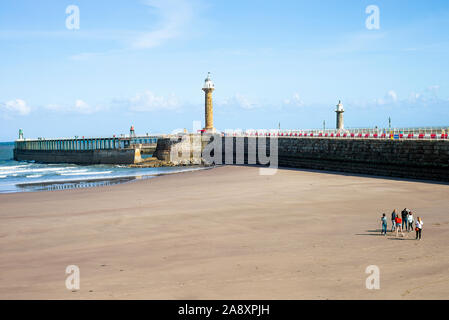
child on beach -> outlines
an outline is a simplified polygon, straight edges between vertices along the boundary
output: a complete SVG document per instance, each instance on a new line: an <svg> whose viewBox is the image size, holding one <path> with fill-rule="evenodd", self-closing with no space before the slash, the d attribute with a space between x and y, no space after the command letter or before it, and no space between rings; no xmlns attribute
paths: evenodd
<svg viewBox="0 0 449 320"><path fill-rule="evenodd" d="M384 212L382 218L381 216L382 229L381 234L384 234L385 237L387 233L387 220L386 215Z"/></svg>
<svg viewBox="0 0 449 320"><path fill-rule="evenodd" d="M423 222L421 218L419 216L415 222L416 238L417 240L421 240L422 229L423 227Z"/></svg>

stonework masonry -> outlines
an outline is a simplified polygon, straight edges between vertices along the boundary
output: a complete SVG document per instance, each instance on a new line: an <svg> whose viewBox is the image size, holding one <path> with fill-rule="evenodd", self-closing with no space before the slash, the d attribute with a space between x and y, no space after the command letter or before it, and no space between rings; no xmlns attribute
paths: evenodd
<svg viewBox="0 0 449 320"><path fill-rule="evenodd" d="M279 167L301 168L373 175L417 179L444 181L449 182L449 141L439 140L401 140L314 138L300 138L278 137L277 141L278 145L278 161ZM259 159L258 150L258 143L263 139L266 146L266 155L269 155L270 139L258 137L226 137L215 136L216 139L221 139L222 163L227 159L227 164L242 164L255 163L247 160ZM194 140L192 137L188 140L159 139L155 156L169 162L171 161L170 151L179 143L183 144L181 149L187 150ZM191 153L191 157L198 164L198 147L196 143L196 151ZM236 153L237 145L243 144L243 156ZM205 143L200 147L204 149ZM229 145L234 145L230 150ZM248 148L249 144L254 147ZM233 153L231 158L229 152ZM199 162L204 162L202 158Z"/></svg>
<svg viewBox="0 0 449 320"><path fill-rule="evenodd" d="M212 88L210 89L203 89L205 92L205 130L212 130L214 129L213 122L213 110L212 93L214 89Z"/></svg>
<svg viewBox="0 0 449 320"><path fill-rule="evenodd" d="M14 149L14 159L20 161L30 161L32 160L41 163L70 163L83 165L102 164L133 164L141 161L140 149L124 149L102 150L26 150Z"/></svg>

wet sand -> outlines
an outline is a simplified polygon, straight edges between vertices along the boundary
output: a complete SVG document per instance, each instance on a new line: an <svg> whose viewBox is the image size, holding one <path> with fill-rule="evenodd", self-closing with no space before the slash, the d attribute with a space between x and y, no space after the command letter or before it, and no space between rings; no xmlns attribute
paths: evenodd
<svg viewBox="0 0 449 320"><path fill-rule="evenodd" d="M202 171L183 173L123 184L93 188L0 195L0 299L278 299L449 299L449 185L421 182L285 169L272 176L259 175L259 168L231 166ZM414 241L414 232L398 240L390 234L386 237L380 235L380 216L383 211L389 216L393 208L401 210L407 206L424 220L423 241ZM81 289L73 292L65 287L67 265L79 265L81 276ZM380 290L367 290L365 267L376 264L380 269Z"/></svg>

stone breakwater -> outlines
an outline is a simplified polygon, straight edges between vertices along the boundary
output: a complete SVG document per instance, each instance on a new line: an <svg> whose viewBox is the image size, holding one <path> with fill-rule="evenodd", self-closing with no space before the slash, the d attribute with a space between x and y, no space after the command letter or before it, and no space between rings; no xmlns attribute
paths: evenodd
<svg viewBox="0 0 449 320"><path fill-rule="evenodd" d="M253 137L228 137L212 136L200 138L196 135L190 135L186 137L166 138L158 140L155 157L166 162L176 164L262 164L259 159L270 155L270 144L275 143L277 152L277 160L279 167L301 168L394 177L442 181L449 182L449 141L439 140L389 140L373 139L301 138L281 137L277 138ZM213 163L208 163L210 156L205 157L203 153L206 149L214 155ZM215 141L215 145L212 149L209 144Z"/></svg>
<svg viewBox="0 0 449 320"><path fill-rule="evenodd" d="M14 149L14 160L19 161L34 161L40 163L70 163L82 165L107 164L130 164L139 163L141 160L140 149L128 149L96 150L30 150Z"/></svg>
<svg viewBox="0 0 449 320"><path fill-rule="evenodd" d="M159 138L157 144L156 149L152 156L163 162L175 165L198 165L205 164L202 157L202 152L205 146L211 141L211 137L207 137L206 139L200 135L194 134L187 134L189 135L178 136L174 136L166 138Z"/></svg>
<svg viewBox="0 0 449 320"><path fill-rule="evenodd" d="M325 170L364 174L398 177L404 178L449 181L449 141L416 140L381 140L371 139L367 140L359 139L298 139L280 138L279 143L279 166Z"/></svg>

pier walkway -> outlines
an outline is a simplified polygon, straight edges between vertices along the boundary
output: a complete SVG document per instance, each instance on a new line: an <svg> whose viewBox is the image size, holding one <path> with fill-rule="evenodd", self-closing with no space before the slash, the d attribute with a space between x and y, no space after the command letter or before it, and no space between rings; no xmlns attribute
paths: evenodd
<svg viewBox="0 0 449 320"><path fill-rule="evenodd" d="M15 149L20 150L31 150L54 151L73 151L96 150L108 150L133 148L137 146L141 148L144 147L155 146L157 142L158 136L137 136L135 137L116 137L94 138L66 138L46 139L42 138L34 139L20 139L15 141Z"/></svg>

